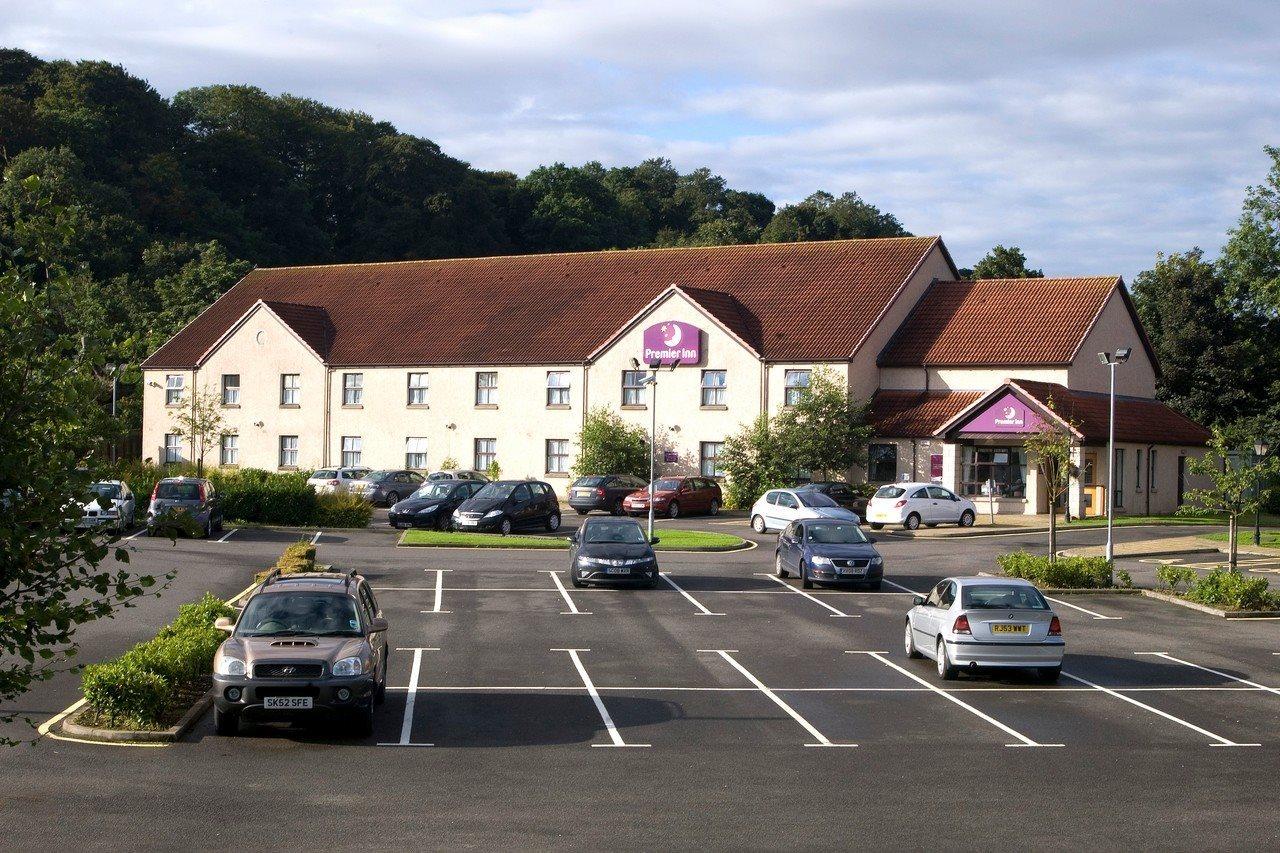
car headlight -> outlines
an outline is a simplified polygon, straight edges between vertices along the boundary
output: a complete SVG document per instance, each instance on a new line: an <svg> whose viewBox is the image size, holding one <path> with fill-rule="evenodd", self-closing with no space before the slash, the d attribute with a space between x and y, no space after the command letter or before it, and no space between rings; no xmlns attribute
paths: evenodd
<svg viewBox="0 0 1280 853"><path fill-rule="evenodd" d="M593 566L602 566L609 564L605 561L600 559L588 557L578 557L577 562L582 565Z"/></svg>
<svg viewBox="0 0 1280 853"><path fill-rule="evenodd" d="M356 656L341 659L333 665L332 672L333 676L352 676L362 674L364 668L362 659Z"/></svg>
<svg viewBox="0 0 1280 853"><path fill-rule="evenodd" d="M874 566L879 566L883 564L883 558L880 556L876 556L871 559L870 564Z"/></svg>
<svg viewBox="0 0 1280 853"><path fill-rule="evenodd" d="M439 509L439 505L432 505L423 508L417 511L417 514L429 514L434 512Z"/></svg>
<svg viewBox="0 0 1280 853"><path fill-rule="evenodd" d="M819 556L813 556L811 560L812 565L827 568L834 566L830 558Z"/></svg>
<svg viewBox="0 0 1280 853"><path fill-rule="evenodd" d="M494 518L502 515L504 511L500 509L496 509L490 511L485 514L484 518Z"/></svg>
<svg viewBox="0 0 1280 853"><path fill-rule="evenodd" d="M220 658L216 667L216 673L220 675L229 676L245 676L247 672L247 667L243 660L236 658L223 656L225 657Z"/></svg>

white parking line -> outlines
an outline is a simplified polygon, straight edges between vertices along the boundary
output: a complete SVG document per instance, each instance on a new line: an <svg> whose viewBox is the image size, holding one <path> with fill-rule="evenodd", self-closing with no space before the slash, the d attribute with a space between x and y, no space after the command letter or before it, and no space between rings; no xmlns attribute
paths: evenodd
<svg viewBox="0 0 1280 853"><path fill-rule="evenodd" d="M442 605L443 587L443 572L452 570L442 569L427 569L423 571L436 571L435 598L434 608L430 611L424 610L420 613L450 613L453 611L446 611L441 609Z"/></svg>
<svg viewBox="0 0 1280 853"><path fill-rule="evenodd" d="M699 615L718 616L722 616L726 614L712 612L694 598L674 581L667 572L660 572L660 577L669 585L676 590L699 610Z"/></svg>
<svg viewBox="0 0 1280 853"><path fill-rule="evenodd" d="M550 575L555 586L563 598L570 610L561 612L561 615L591 615L590 611L579 611L559 577L559 571L551 570L539 570Z"/></svg>
<svg viewBox="0 0 1280 853"><path fill-rule="evenodd" d="M146 534L147 532L147 527L144 526L139 530L132 534L126 537L123 541L130 541Z"/></svg>
<svg viewBox="0 0 1280 853"><path fill-rule="evenodd" d="M1249 680L1230 675L1224 672L1177 658L1163 652L1135 652L1136 655L1147 656L1154 656L1201 670L1261 690L1280 695L1280 689L1268 686Z"/></svg>
<svg viewBox="0 0 1280 853"><path fill-rule="evenodd" d="M322 531L317 530L311 540L310 544L317 545L322 535Z"/></svg>
<svg viewBox="0 0 1280 853"><path fill-rule="evenodd" d="M1062 675L1134 705L1204 735L1217 742L1209 745L1213 746L1236 747L1257 747L1262 745L1257 743L1237 743L1213 733L1207 730L1111 689L1106 688L1080 677L1063 671Z"/></svg>
<svg viewBox="0 0 1280 853"><path fill-rule="evenodd" d="M569 654L610 736L612 743L608 744L591 744L592 747L633 747L642 748L651 746L647 744L626 743L621 736L602 699L580 658L578 653L589 649L556 648L550 651L563 651Z"/></svg>
<svg viewBox="0 0 1280 853"><path fill-rule="evenodd" d="M885 653L876 651L849 651L845 653L869 655L943 697L996 727L1002 731L1018 739L1021 743L1005 744L1006 747L1063 747L1060 743L1049 744L1037 742L1000 722L974 707L884 657Z"/></svg>
<svg viewBox="0 0 1280 853"><path fill-rule="evenodd" d="M745 677L760 691L804 728L818 742L805 744L806 747L856 747L857 743L833 743L827 738L793 708L732 657L731 652L738 651L733 649L726 650L720 649L701 649L700 652L715 653L719 655Z"/></svg>
<svg viewBox="0 0 1280 853"><path fill-rule="evenodd" d="M820 600L814 596L800 589L793 587L784 580L771 573L754 573L760 576L770 578L783 586L792 592L805 597L810 600L831 611L832 617L853 618L861 618L859 614L847 614L828 604Z"/></svg>
<svg viewBox="0 0 1280 853"><path fill-rule="evenodd" d="M239 528L233 528L228 531L218 540L219 543L228 541L236 532L238 532Z"/></svg>
<svg viewBox="0 0 1280 853"><path fill-rule="evenodd" d="M905 593L909 593L915 595L923 595L923 593L918 593L914 590L908 588L887 579L882 579L882 583L889 585Z"/></svg>
<svg viewBox="0 0 1280 853"><path fill-rule="evenodd" d="M407 692L400 738L399 742L386 742L377 744L381 746L397 746L430 747L434 745L430 743L415 743L411 741L416 695L419 689L419 681L422 655L422 651L438 651L438 648L426 647L415 647L413 648L397 648L398 651L413 651L413 660L410 678L410 683Z"/></svg>
<svg viewBox="0 0 1280 853"><path fill-rule="evenodd" d="M1096 620L1119 620L1124 617L1106 616L1060 599L1045 596L1046 599L1055 603L1080 611L1089 615Z"/></svg>

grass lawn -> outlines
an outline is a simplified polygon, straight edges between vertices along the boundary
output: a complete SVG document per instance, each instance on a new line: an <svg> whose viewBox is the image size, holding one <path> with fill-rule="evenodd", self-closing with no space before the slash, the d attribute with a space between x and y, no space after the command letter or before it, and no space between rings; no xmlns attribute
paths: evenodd
<svg viewBox="0 0 1280 853"><path fill-rule="evenodd" d="M1280 549L1280 532L1264 530L1261 535L1261 547ZM1253 535L1251 529L1246 529L1242 524L1238 539L1239 545L1253 547ZM1228 542L1228 533L1212 533L1203 535L1199 538L1220 542Z"/></svg>
<svg viewBox="0 0 1280 853"><path fill-rule="evenodd" d="M561 536L544 536L514 535L505 537L495 534L463 532L445 532L422 529L413 529L405 532L399 543L404 546L482 548L524 548L558 550L568 550L569 542ZM693 550L720 551L735 550L745 546L745 540L729 534L673 529L658 530L659 544L655 545L655 550Z"/></svg>
<svg viewBox="0 0 1280 853"><path fill-rule="evenodd" d="M1194 516L1172 515L1137 516L1115 515L1114 526L1155 525L1168 525L1172 526L1189 525L1226 525L1226 516ZM1103 517L1076 519L1065 527L1074 528L1105 527L1107 518ZM1280 526L1280 516L1265 514L1261 518L1261 524L1265 527ZM1252 516L1248 520L1250 527L1252 524ZM1243 518L1240 526L1246 526Z"/></svg>

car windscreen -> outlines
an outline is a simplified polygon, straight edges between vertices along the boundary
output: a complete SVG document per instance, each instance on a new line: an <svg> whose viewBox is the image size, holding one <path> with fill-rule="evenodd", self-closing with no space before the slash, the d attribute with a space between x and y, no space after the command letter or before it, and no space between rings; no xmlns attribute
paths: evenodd
<svg viewBox="0 0 1280 853"><path fill-rule="evenodd" d="M379 482L390 477L396 472L388 470L376 470L364 475L363 479L376 482Z"/></svg>
<svg viewBox="0 0 1280 853"><path fill-rule="evenodd" d="M868 542L868 538L856 524L851 523L841 524L810 524L806 526L807 541L813 544L831 545L862 544Z"/></svg>
<svg viewBox="0 0 1280 853"><path fill-rule="evenodd" d="M194 483L162 482L156 487L156 495L157 499L195 501L200 499L199 488L198 484Z"/></svg>
<svg viewBox="0 0 1280 853"><path fill-rule="evenodd" d="M579 478L572 483L572 487L591 487L600 486L604 484L607 478L603 476L587 476Z"/></svg>
<svg viewBox="0 0 1280 853"><path fill-rule="evenodd" d="M1049 605L1039 591L1030 586L1007 584L982 584L962 587L961 605L963 609L1001 609L1030 610L1050 610Z"/></svg>
<svg viewBox="0 0 1280 853"><path fill-rule="evenodd" d="M255 596L250 600L238 622L237 635L245 637L304 635L313 636L361 636L362 632L354 600L348 596L330 593L300 592L277 592Z"/></svg>
<svg viewBox="0 0 1280 853"><path fill-rule="evenodd" d="M517 484L509 483L488 483L474 496L476 500L494 500L505 499L509 497L515 489Z"/></svg>
<svg viewBox="0 0 1280 853"><path fill-rule="evenodd" d="M336 477L336 472L332 470L318 470L312 475L310 479L331 479Z"/></svg>
<svg viewBox="0 0 1280 853"><path fill-rule="evenodd" d="M661 479L655 481L653 484L654 491L674 491L680 489L681 481L674 479Z"/></svg>
<svg viewBox="0 0 1280 853"><path fill-rule="evenodd" d="M895 486L886 485L877 490L874 497L879 498L898 498L905 494L905 489Z"/></svg>
<svg viewBox="0 0 1280 853"><path fill-rule="evenodd" d="M838 503L826 495L820 492L808 490L799 490L795 493L801 504L807 507L839 507Z"/></svg>
<svg viewBox="0 0 1280 853"><path fill-rule="evenodd" d="M586 544L616 543L621 544L644 544L646 540L644 533L637 523L624 521L594 521L584 526L583 539Z"/></svg>
<svg viewBox="0 0 1280 853"><path fill-rule="evenodd" d="M96 483L90 486L90 491L93 495L108 500L113 500L119 498L121 494L121 489L119 485L111 483Z"/></svg>
<svg viewBox="0 0 1280 853"><path fill-rule="evenodd" d="M459 487L456 483L442 482L430 483L423 486L414 492L412 497L416 499L439 499L448 497L451 492Z"/></svg>

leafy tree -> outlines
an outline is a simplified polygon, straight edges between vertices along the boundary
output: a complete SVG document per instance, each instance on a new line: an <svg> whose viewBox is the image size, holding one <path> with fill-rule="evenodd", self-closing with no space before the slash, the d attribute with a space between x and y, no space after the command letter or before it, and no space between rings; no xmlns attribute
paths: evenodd
<svg viewBox="0 0 1280 853"><path fill-rule="evenodd" d="M1072 432L1054 420L1042 419L1037 427L1026 435L1024 443L1028 458L1034 462L1048 499L1050 520L1048 543L1050 564L1057 561L1057 504L1068 495L1072 478L1077 475L1077 469L1072 460ZM1055 406L1051 397L1047 402L1048 408L1055 411Z"/></svg>
<svg viewBox="0 0 1280 853"><path fill-rule="evenodd" d="M219 396L214 392L193 390L189 402L174 410L171 416L174 432L183 437L196 465L196 477L204 477L204 459L207 453L218 445L222 436L228 432L224 429Z"/></svg>
<svg viewBox="0 0 1280 853"><path fill-rule="evenodd" d="M1275 479L1280 470L1280 455L1270 453L1258 459L1254 455L1254 436L1251 429L1241 423L1224 427L1215 427L1206 453L1201 457L1187 457L1187 471L1193 476L1202 478L1211 484L1207 487L1188 490L1185 496L1186 502L1178 511L1190 513L1206 510L1225 514L1228 518L1229 566L1234 571L1238 566L1239 517L1253 513L1266 503L1274 488Z"/></svg>
<svg viewBox="0 0 1280 853"><path fill-rule="evenodd" d="M962 276L969 279L1040 278L1044 275L1042 270L1027 268L1025 253L1017 246L1006 247L999 243L977 262L971 270L962 270Z"/></svg>
<svg viewBox="0 0 1280 853"><path fill-rule="evenodd" d="M782 439L766 414L761 414L749 425L745 425L736 433L726 437L721 452L721 465L726 475L725 499L728 508L749 508L759 496L769 489L787 485L789 468Z"/></svg>
<svg viewBox="0 0 1280 853"><path fill-rule="evenodd" d="M843 478L853 466L864 464L867 444L874 430L866 421L868 405L852 398L845 383L828 369L821 368L812 372L809 385L795 405L784 409L775 419L775 425L785 451L786 460L790 466L816 472L834 473Z"/></svg>
<svg viewBox="0 0 1280 853"><path fill-rule="evenodd" d="M649 439L647 431L642 426L629 424L616 413L605 407L599 407L588 412L578 438L579 454L573 466L574 476L609 474L625 474L648 480L650 473Z"/></svg>
<svg viewBox="0 0 1280 853"><path fill-rule="evenodd" d="M1267 146L1264 150L1271 159L1270 169L1262 183L1248 188L1237 225L1228 232L1228 240L1222 251L1221 264L1234 297L1242 302L1256 306L1272 318L1280 316L1280 147Z"/></svg>
<svg viewBox="0 0 1280 853"><path fill-rule="evenodd" d="M824 191L817 191L801 202L785 206L776 213L761 234L760 242L787 242L857 238L909 236L897 218L866 202L856 192L846 192L838 198Z"/></svg>

